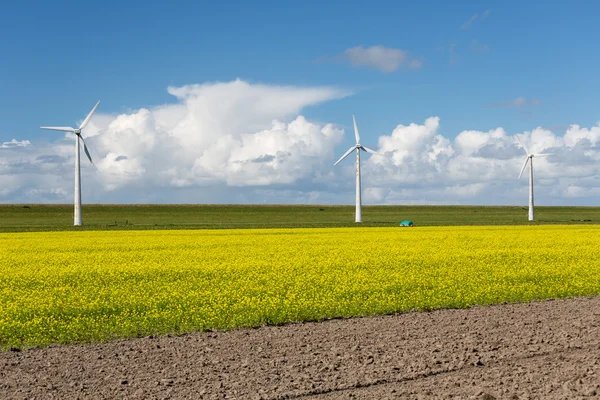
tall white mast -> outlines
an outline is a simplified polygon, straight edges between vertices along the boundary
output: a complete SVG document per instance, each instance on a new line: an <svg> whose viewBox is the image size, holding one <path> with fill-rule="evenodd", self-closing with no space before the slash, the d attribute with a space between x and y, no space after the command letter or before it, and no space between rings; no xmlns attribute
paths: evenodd
<svg viewBox="0 0 600 400"><path fill-rule="evenodd" d="M360 149L356 147L356 204L355 223L362 223L361 196L361 182L360 159Z"/></svg>
<svg viewBox="0 0 600 400"><path fill-rule="evenodd" d="M534 221L534 202L533 181L533 156L531 156L529 161L530 165L529 189L529 207L528 220L530 221Z"/></svg>
<svg viewBox="0 0 600 400"><path fill-rule="evenodd" d="M81 196L81 185L80 162L80 136L76 134L75 155L75 173L74 196L74 226L81 226L82 224Z"/></svg>

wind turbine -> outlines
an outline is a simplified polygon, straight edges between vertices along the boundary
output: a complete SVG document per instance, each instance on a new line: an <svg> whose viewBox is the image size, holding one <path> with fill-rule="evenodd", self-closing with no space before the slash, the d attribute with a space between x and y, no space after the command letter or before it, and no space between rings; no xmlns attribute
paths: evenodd
<svg viewBox="0 0 600 400"><path fill-rule="evenodd" d="M542 157L547 156L552 154L550 153L537 153L539 154L530 153L526 147L521 141L518 135L516 135L517 139L523 148L527 156L524 163L520 173L518 179L520 179L528 163L530 167L529 182L529 204L528 221L534 221L534 205L533 182L533 157Z"/></svg>
<svg viewBox="0 0 600 400"><path fill-rule="evenodd" d="M380 154L373 150L361 145L360 142L360 138L355 119L353 114L354 129L356 141L356 145L351 147L334 165L336 165L350 154L355 150L356 152L356 204L355 223L362 223L361 202L361 186L360 163L360 150L374 154Z"/></svg>
<svg viewBox="0 0 600 400"><path fill-rule="evenodd" d="M81 135L81 131L86 127L100 103L99 100L94 107L82 123L77 129L69 127L52 127L42 126L41 129L54 130L56 131L71 132L76 135L75 157L75 177L74 200L74 226L82 226L81 200L81 187L80 164L80 140L83 142L84 150L89 160L93 165L93 162L87 147L83 138Z"/></svg>

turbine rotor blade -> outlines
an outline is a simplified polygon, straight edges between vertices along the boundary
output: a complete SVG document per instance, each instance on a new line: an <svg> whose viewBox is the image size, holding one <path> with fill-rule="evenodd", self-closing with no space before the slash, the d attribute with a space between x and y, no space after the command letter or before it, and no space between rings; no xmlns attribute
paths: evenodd
<svg viewBox="0 0 600 400"><path fill-rule="evenodd" d="M551 155L553 155L553 153L541 153L539 154L534 154L535 157L543 157Z"/></svg>
<svg viewBox="0 0 600 400"><path fill-rule="evenodd" d="M361 143L360 142L360 138L357 126L354 115L353 116L354 129L356 141L357 144Z"/></svg>
<svg viewBox="0 0 600 400"><path fill-rule="evenodd" d="M371 149L367 147L363 146L361 146L364 151L368 152L373 154L382 155L382 154Z"/></svg>
<svg viewBox="0 0 600 400"><path fill-rule="evenodd" d="M353 146L334 164L334 166L336 165L350 154L356 149L356 146Z"/></svg>
<svg viewBox="0 0 600 400"><path fill-rule="evenodd" d="M520 139L518 134L514 136L518 137L517 138L517 139L523 148L525 152L526 152L528 156L529 154L529 152L527 148Z"/></svg>
<svg viewBox="0 0 600 400"><path fill-rule="evenodd" d="M526 167L530 157L527 157L519 175L518 179L520 179Z"/></svg>
<svg viewBox="0 0 600 400"><path fill-rule="evenodd" d="M100 103L100 101L98 101L94 107L83 122L79 128L80 130L84 128L88 124L92 117L95 111L99 105Z"/></svg>
<svg viewBox="0 0 600 400"><path fill-rule="evenodd" d="M90 162L91 162L93 166L94 164L92 160L91 156L86 145L85 141L81 135L79 135L80 138L83 143L84 150Z"/></svg>
<svg viewBox="0 0 600 400"><path fill-rule="evenodd" d="M58 127L44 126L39 127L42 129L51 130L69 132L73 132L73 134L76 130L76 129L69 127Z"/></svg>

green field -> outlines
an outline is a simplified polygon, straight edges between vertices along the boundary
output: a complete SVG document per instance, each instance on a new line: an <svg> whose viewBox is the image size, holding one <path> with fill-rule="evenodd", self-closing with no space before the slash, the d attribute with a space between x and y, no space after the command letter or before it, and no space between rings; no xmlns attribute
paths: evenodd
<svg viewBox="0 0 600 400"><path fill-rule="evenodd" d="M191 229L315 227L335 227L354 226L354 206L308 205L83 205L83 227L73 228L73 205L0 205L0 232L21 231L147 229ZM363 226L389 227L398 225L399 220L411 219L417 226L472 225L527 225L527 208L515 206L498 207L472 206L363 206ZM536 224L600 224L600 207L536 207Z"/></svg>

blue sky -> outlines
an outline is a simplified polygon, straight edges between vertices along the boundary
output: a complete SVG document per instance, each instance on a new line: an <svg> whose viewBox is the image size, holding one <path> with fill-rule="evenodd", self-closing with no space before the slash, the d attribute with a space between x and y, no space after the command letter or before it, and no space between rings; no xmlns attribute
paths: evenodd
<svg viewBox="0 0 600 400"><path fill-rule="evenodd" d="M0 142L28 140L33 143L55 140L56 133L40 130L39 125L69 125L81 120L99 98L102 102L98 111L111 116L178 102L166 88L217 82L230 82L238 78L250 84L302 87L335 87L353 95L302 105L301 114L309 120L336 124L347 132L335 146L336 155L352 144L351 115L355 113L365 144L376 144L380 136L390 134L398 124L423 124L428 117L440 117L439 133L451 141L464 130L486 131L501 127L510 135L544 127L561 136L572 123L591 128L600 120L600 99L596 94L599 85L597 40L600 36L597 20L600 4L592 1L565 2L531 1L433 1L411 2L384 1L224 2L67 1L5 2L0 7ZM378 46L403 51L407 61L392 71L352 65L344 51L358 47ZM408 60L417 60L418 67L408 68Z"/></svg>
<svg viewBox="0 0 600 400"><path fill-rule="evenodd" d="M600 31L596 18L600 9L598 2L489 2L483 1L461 2L320 2L106 2L10 2L3 4L0 19L0 52L3 60L0 66L0 139L49 135L36 129L40 124L69 122L82 117L97 99L102 99L102 111L113 113L172 101L165 87L239 78L253 82L293 85L334 85L355 90L357 95L305 111L307 116L349 125L349 115L355 112L365 132L384 133L400 123L423 120L429 115L439 115L445 135L454 136L464 129L488 130L500 126L516 132L540 126L559 126L573 123L592 125L600 118L600 101L592 89L599 86L597 41ZM421 69L384 73L333 62L317 63L318 57L333 56L358 45L379 45L406 50L424 61ZM533 109L531 117L509 108L482 108L487 104L504 103L519 97L539 99L544 105ZM471 49L473 40L489 48L485 51ZM460 29L475 13L480 16L466 29ZM451 65L450 48L455 43L456 63ZM487 19L480 18L489 9Z"/></svg>

